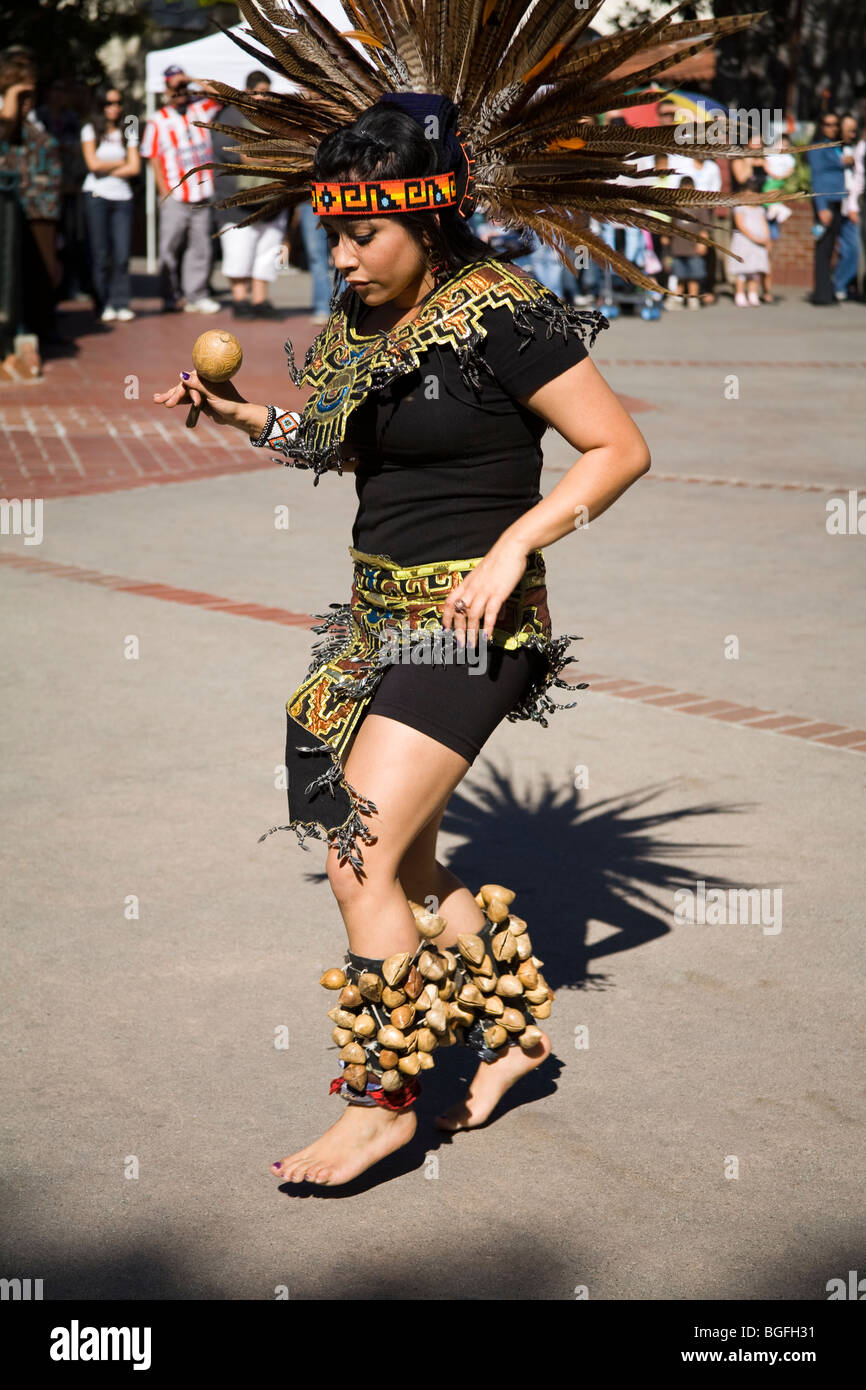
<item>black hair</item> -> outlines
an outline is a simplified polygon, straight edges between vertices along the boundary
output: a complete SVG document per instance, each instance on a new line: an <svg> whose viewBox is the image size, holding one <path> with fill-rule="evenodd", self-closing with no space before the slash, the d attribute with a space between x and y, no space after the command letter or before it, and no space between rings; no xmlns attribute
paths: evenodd
<svg viewBox="0 0 866 1390"><path fill-rule="evenodd" d="M108 83L98 89L95 95L95 102L90 120L94 130L97 148L107 130L107 120L105 114L104 101L108 91L117 90L120 94L122 103L120 116L117 120L117 126L121 133L124 148L128 146L127 130L124 123L126 119L132 114L128 109L122 88L117 84Z"/></svg>
<svg viewBox="0 0 866 1390"><path fill-rule="evenodd" d="M333 131L320 142L314 159L313 179L317 181L345 181L374 179L407 178L445 172L451 167L447 153L439 142L426 136L420 124L406 112L388 105L378 104L364 111L352 124ZM510 260L525 253L525 249L497 252L475 234L453 206L439 211L439 224L429 211L387 214L390 218L406 227L417 243L445 265L448 274L481 259Z"/></svg>
<svg viewBox="0 0 866 1390"><path fill-rule="evenodd" d="M260 70L256 70L249 73L245 80L245 88L248 92L255 86L265 82L271 85L271 78L264 72Z"/></svg>

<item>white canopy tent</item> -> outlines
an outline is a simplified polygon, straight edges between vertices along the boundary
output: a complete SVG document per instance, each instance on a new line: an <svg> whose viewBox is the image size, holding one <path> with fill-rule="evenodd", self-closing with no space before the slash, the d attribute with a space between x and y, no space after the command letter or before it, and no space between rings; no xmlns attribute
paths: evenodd
<svg viewBox="0 0 866 1390"><path fill-rule="evenodd" d="M151 51L146 58L146 111L148 119L155 112L158 97L165 89L163 74L168 66L179 66L191 79L217 80L242 90L247 73L256 69L256 60L220 30L201 38L168 48ZM156 271L156 193L153 173L148 161L146 172L147 266L149 274ZM338 29L347 30L355 27L336 0L316 0L316 9ZM293 91L297 88L290 80L268 69L263 62L260 67L268 74L274 91ZM260 47L246 30L246 25L237 25L232 30L253 46ZM353 45L363 54L363 46L352 39Z"/></svg>

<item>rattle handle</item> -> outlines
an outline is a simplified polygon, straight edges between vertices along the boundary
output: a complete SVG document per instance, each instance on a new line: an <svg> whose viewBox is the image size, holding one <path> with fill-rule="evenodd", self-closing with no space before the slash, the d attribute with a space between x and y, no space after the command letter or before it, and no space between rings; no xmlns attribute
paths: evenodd
<svg viewBox="0 0 866 1390"><path fill-rule="evenodd" d="M191 405L187 415L185 423L187 428L194 428L198 421L201 409L201 406L194 405ZM208 379L199 372L199 378L203 383L207 384ZM229 381L230 377L224 379ZM230 374L233 376L234 372Z"/></svg>

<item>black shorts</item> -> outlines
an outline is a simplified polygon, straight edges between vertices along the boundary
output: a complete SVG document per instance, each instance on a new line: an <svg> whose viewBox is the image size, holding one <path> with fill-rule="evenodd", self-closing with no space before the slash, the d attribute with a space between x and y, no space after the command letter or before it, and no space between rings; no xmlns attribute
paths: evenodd
<svg viewBox="0 0 866 1390"><path fill-rule="evenodd" d="M390 717L427 735L473 762L496 727L528 693L533 681L541 679L548 668L546 659L537 649L522 647L511 651L488 642L486 649L486 669L482 671L470 664L452 661L426 664L393 664L387 668L365 713Z"/></svg>

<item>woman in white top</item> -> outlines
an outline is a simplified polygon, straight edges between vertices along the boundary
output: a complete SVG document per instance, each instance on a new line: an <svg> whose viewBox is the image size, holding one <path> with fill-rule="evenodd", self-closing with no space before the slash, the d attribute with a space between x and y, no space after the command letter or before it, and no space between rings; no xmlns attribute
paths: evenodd
<svg viewBox="0 0 866 1390"><path fill-rule="evenodd" d="M103 322L126 321L136 317L129 306L130 292L129 262L134 208L131 181L141 171L136 124L134 120L124 121L123 100L119 90L112 88L106 92L101 106L91 122L82 127L81 138L84 157L89 171L83 185L85 215L97 308Z"/></svg>

